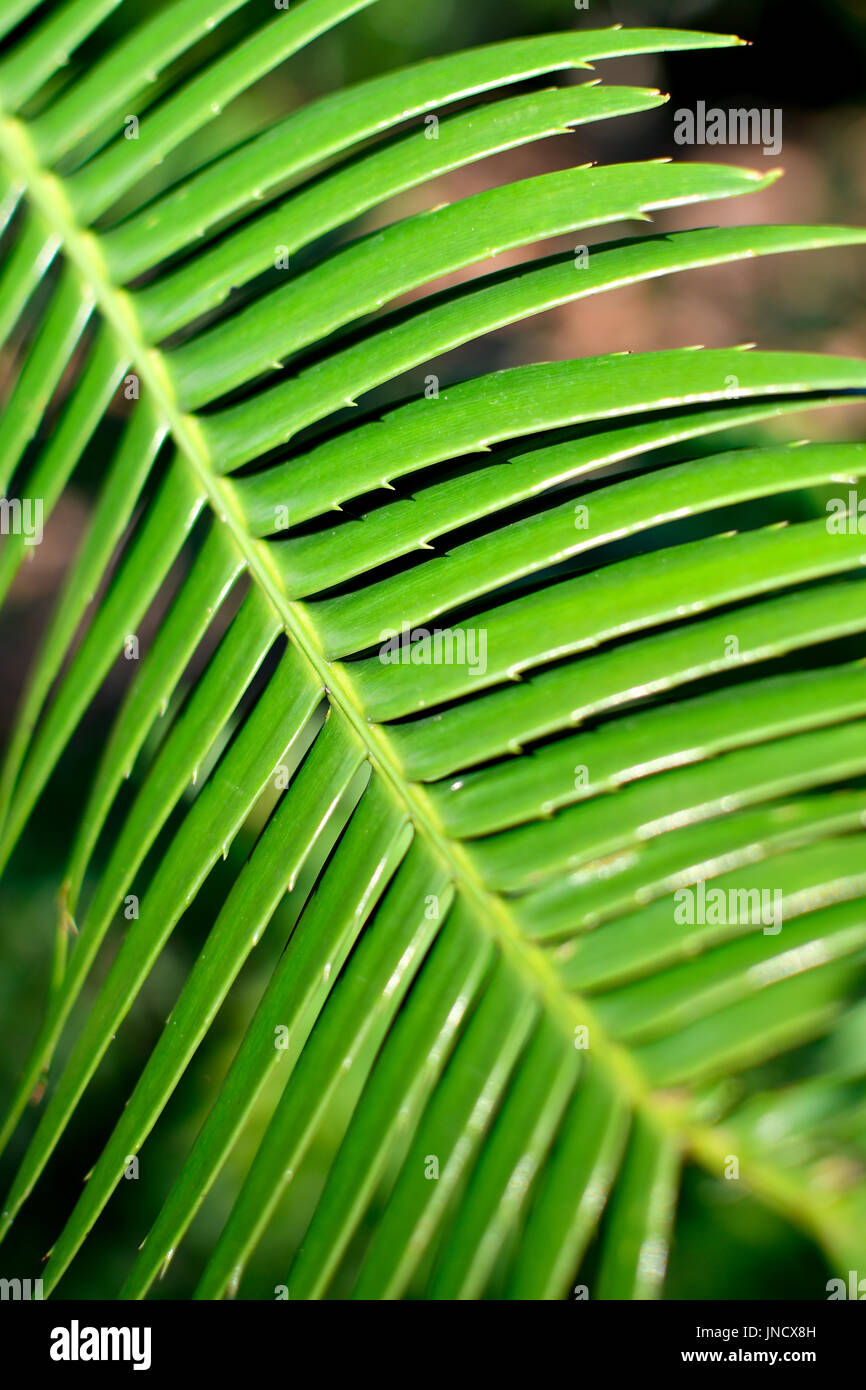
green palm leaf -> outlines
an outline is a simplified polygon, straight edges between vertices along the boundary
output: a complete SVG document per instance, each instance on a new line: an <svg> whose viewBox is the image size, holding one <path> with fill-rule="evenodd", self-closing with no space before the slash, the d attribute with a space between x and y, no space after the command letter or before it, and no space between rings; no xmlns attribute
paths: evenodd
<svg viewBox="0 0 866 1390"><path fill-rule="evenodd" d="M662 103L659 92L586 83L498 92L609 57L730 45L732 37L659 30L586 31L498 44L389 73L320 99L234 144L221 111L287 58L374 0L308 0L230 39L235 0L207 7L173 0L111 46L103 23L122 0L71 0L48 16L26 0L6 5L0 54L0 339L18 371L2 407L0 481L53 509L123 395L123 428L103 466L93 513L29 677L0 775L0 864L12 858L120 656L140 657L70 826L58 924L43 942L49 996L0 1138L14 1138L33 1092L48 1087L1 1212L5 1236L89 1109L112 1042L144 998L174 931L196 920L203 931L164 1026L108 1132L43 1271L46 1293L60 1283L214 1029L232 1007L231 1052L184 1155L176 1156L111 1296L145 1298L217 1191L229 1210L185 1296L242 1295L253 1259L278 1297L562 1298L576 1280L602 1299L660 1295L683 1166L695 1162L720 1180L732 1154L749 1189L815 1240L835 1268L866 1257L862 991L866 944L863 542L855 524L829 527L819 499L854 489L866 472L866 445L761 439L761 426L865 393L866 362L807 353L693 349L527 365L442 386L429 363L502 327L623 284L750 257L866 242L866 231L833 227L714 227L594 245L586 265L559 253L444 289L430 285L534 242L764 188L776 178L721 164L649 162L569 169L518 181L358 234L357 221L398 195L497 152ZM772 889L781 918L680 920L681 894L760 895ZM0 597L6 594L29 550L21 532L0 553ZM94 57L63 82L59 69L87 41Z"/></svg>

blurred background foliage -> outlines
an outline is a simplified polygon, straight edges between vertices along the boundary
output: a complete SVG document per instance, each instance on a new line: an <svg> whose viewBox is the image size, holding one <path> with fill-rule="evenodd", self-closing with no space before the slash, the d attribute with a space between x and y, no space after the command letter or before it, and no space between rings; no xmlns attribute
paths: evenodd
<svg viewBox="0 0 866 1390"><path fill-rule="evenodd" d="M341 234L357 235L400 216L489 187L569 165L671 156L784 167L787 176L766 192L711 208L705 220L866 224L866 0L590 0L587 10L562 0L382 0L264 79L196 138L196 164L240 142L317 95L399 66L464 47L535 33L612 24L687 27L735 32L754 42L747 48L620 60L598 65L604 80L654 86L671 93L671 102L655 111L593 126L484 161L401 197ZM567 306L473 344L431 367L447 381L524 361L694 344L719 347L742 342L863 356L866 339L866 293L859 250L749 261L656 280ZM66 853L106 728L132 672L121 658L48 789L0 889L4 950L0 984L0 1107L28 1051L42 1006ZM52 1244L139 1073L230 883L270 809L261 805L182 921L98 1073L70 1129L61 1161L54 1160L3 1249L1 1275L35 1276L22 1252ZM670 1298L789 1298L821 1296L828 1274L820 1253L734 1184L687 1170L665 1295ZM126 1277L130 1251L143 1238L220 1082L279 951L278 930L265 935L141 1155L138 1181L124 1182L63 1284L64 1297L93 1297ZM6 739L31 656L88 519L92 498L123 425L123 402L101 429L0 615L0 738ZM700 100L714 106L781 107L785 123L782 154L773 160L754 147L680 150L673 142L673 111ZM252 1155L255 1135L247 1135L232 1157L155 1296L172 1298L195 1282ZM252 1266L243 1296L273 1298L274 1269L285 1273L324 1175L313 1153ZM243 8L155 82L138 114L210 58L273 16L264 2ZM153 0L127 0L74 57L58 85L74 82L91 57L156 9ZM815 413L802 424L811 438L857 436L853 410ZM130 197L132 206L184 175L192 155L182 149ZM120 922L73 1018L73 1035L119 945ZM5 1189L38 1117L34 1106L0 1168ZM7 396L13 364L28 347L26 321L9 359L0 362L0 400ZM692 209L660 214L651 231L690 226ZM641 225L629 224L588 235L589 242L640 233ZM172 821L145 863L144 886L172 832ZM537 255L538 247L496 259L493 270ZM149 621L170 602L174 575ZM309 253L319 258L333 243L331 238ZM804 510L817 510L822 500L803 498Z"/></svg>

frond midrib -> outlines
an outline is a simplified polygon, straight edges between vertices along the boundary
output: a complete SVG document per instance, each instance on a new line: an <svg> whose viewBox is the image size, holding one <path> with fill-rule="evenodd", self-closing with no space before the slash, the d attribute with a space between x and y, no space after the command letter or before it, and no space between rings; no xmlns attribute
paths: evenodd
<svg viewBox="0 0 866 1390"><path fill-rule="evenodd" d="M253 580L267 596L289 637L308 660L333 705L352 726L374 768L446 870L456 889L466 897L480 926L487 931L562 1029L564 1045L572 1047L575 1027L591 1028L593 1059L609 1072L631 1107L673 1138L678 1147L714 1174L721 1172L733 1141L721 1127L695 1123L687 1099L654 1091L629 1051L607 1036L588 1001L564 986L542 950L525 939L503 896L488 891L464 846L447 835L423 786L406 780L385 728L367 721L345 664L329 663L304 605L288 599L266 544L248 534L231 482L215 472L199 422L179 407L162 353L146 341L130 295L111 282L96 234L78 222L59 176L40 165L25 123L0 109L0 154L24 186L29 204L51 233L59 236L66 258L147 387L177 446L196 478L217 520L225 525ZM845 1217L819 1202L812 1191L765 1164L749 1163L745 1179L757 1194L831 1250L845 1244Z"/></svg>

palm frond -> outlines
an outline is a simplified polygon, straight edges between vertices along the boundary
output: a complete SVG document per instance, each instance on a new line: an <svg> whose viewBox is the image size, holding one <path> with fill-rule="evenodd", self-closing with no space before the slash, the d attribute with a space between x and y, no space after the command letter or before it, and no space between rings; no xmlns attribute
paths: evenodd
<svg viewBox="0 0 866 1390"><path fill-rule="evenodd" d="M653 161L547 172L369 229L358 221L399 195L495 153L664 102L658 91L586 82L530 92L522 84L619 56L735 45L735 38L665 29L584 31L497 44L388 73L313 102L211 158L195 139L262 76L374 0L306 0L203 58L197 46L246 4L172 1L64 81L61 70L122 0L71 0L47 16L30 0L8 0L0 25L1 340L19 372L2 408L0 485L41 499L47 519L121 396L124 419L79 550L30 674L1 773L0 863L7 864L119 657L140 657L70 827L46 1009L1 1133L6 1145L44 1079L49 1091L1 1212L5 1235L63 1144L114 1039L222 858L232 877L157 1041L50 1253L44 1289L55 1289L157 1123L264 936L275 943L220 1084L159 1208L141 1212L143 1244L112 1296L146 1297L241 1144L250 1154L222 1232L186 1293L213 1299L236 1293L267 1232L270 1282L294 1297L562 1298L596 1242L591 1297L648 1299L661 1293L683 1164L696 1161L719 1179L733 1153L751 1190L814 1238L838 1267L864 1256L864 821L863 542L855 523L835 533L814 500L866 475L866 445L777 441L790 416L847 403L866 392L866 362L811 353L696 348L525 365L444 385L428 364L496 330L621 285L751 257L864 243L860 228L739 226L642 236L524 262L442 290L434 283L536 242L764 189L777 177L722 164ZM781 922L678 919L680 890L778 896ZM0 554L1 598L29 552L17 533ZM319 1189L296 1181L315 1162Z"/></svg>

